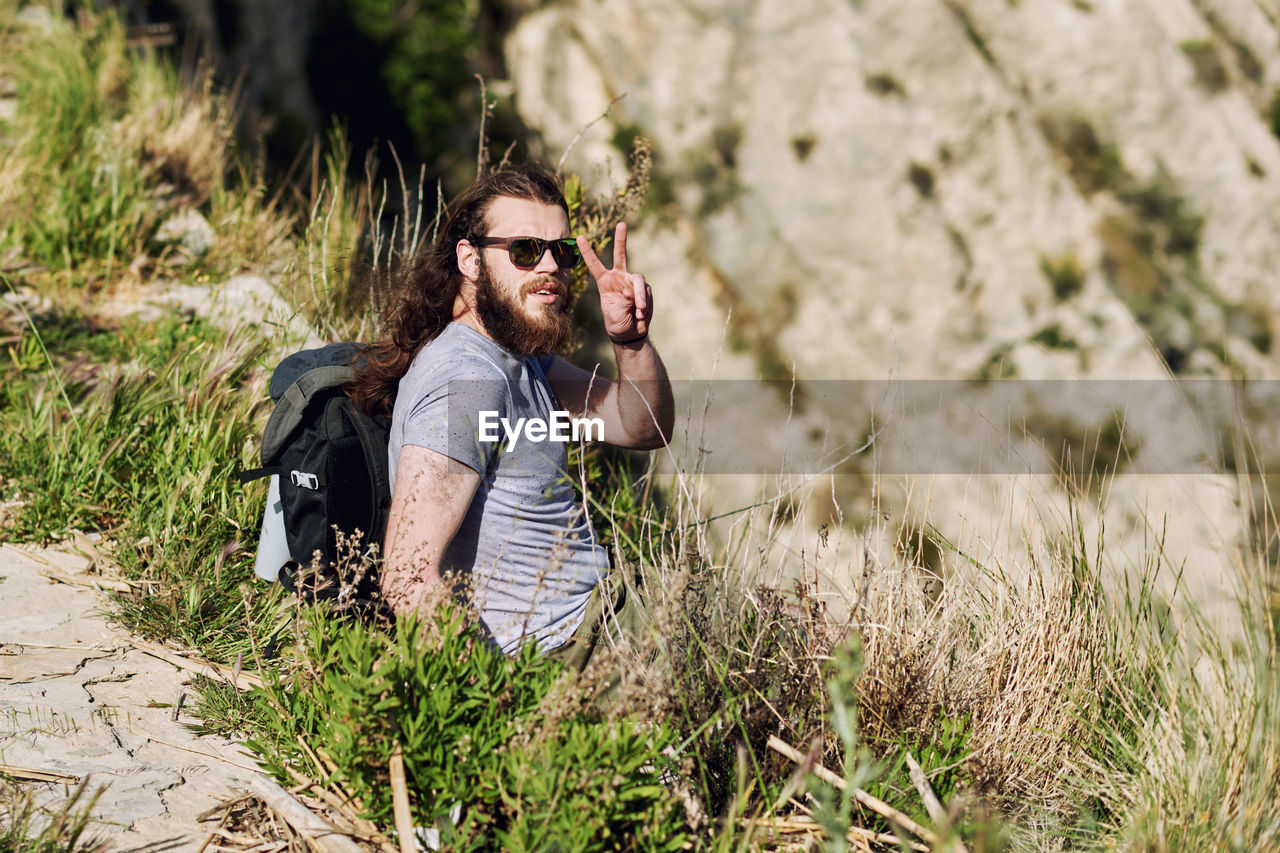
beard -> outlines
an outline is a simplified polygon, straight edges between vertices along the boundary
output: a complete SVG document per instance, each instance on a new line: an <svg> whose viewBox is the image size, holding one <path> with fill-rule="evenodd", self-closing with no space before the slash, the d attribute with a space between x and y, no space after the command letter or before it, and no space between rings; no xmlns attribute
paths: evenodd
<svg viewBox="0 0 1280 853"><path fill-rule="evenodd" d="M553 354L567 347L573 336L573 302L571 290L559 280L555 284L566 292L559 304L548 305L536 304L532 314L527 310L528 302L524 296L545 282L536 281L524 286L520 294L515 298L495 284L487 267L481 259L476 291L476 311L485 329L495 342L511 352L524 357Z"/></svg>

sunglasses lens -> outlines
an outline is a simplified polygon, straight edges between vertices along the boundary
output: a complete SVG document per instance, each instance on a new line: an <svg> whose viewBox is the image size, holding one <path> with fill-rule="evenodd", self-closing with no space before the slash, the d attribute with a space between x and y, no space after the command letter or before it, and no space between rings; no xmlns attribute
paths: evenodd
<svg viewBox="0 0 1280 853"><path fill-rule="evenodd" d="M583 260L575 239L558 240L552 244L553 256L560 267L566 269L573 269Z"/></svg>
<svg viewBox="0 0 1280 853"><path fill-rule="evenodd" d="M539 240L532 238L518 238L510 241L508 248L510 258L513 264L523 267L533 267L537 264L545 250L544 244Z"/></svg>

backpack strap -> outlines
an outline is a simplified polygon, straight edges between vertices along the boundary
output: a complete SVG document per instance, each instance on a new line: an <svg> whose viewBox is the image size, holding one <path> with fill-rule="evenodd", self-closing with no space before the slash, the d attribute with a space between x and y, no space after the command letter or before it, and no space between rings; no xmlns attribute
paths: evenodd
<svg viewBox="0 0 1280 853"><path fill-rule="evenodd" d="M380 512L390 507L389 462L386 450L386 435L376 431L377 426L371 418L358 416L350 419L360 439L360 443L365 455L367 466L373 480L375 504Z"/></svg>
<svg viewBox="0 0 1280 853"><path fill-rule="evenodd" d="M273 475L277 475L291 482L295 486L314 490L324 485L324 480L320 474L295 470L289 470L279 466L265 466L240 472L236 476L240 483L244 484Z"/></svg>
<svg viewBox="0 0 1280 853"><path fill-rule="evenodd" d="M313 349L296 352L283 359L273 372L269 385L269 393L272 400L278 402L285 392L291 386L303 375L319 367L351 364L357 355L366 348L362 343L336 343Z"/></svg>
<svg viewBox="0 0 1280 853"><path fill-rule="evenodd" d="M236 476L240 483L244 484L273 475L281 475L285 472L283 468L276 466L265 466L239 472Z"/></svg>

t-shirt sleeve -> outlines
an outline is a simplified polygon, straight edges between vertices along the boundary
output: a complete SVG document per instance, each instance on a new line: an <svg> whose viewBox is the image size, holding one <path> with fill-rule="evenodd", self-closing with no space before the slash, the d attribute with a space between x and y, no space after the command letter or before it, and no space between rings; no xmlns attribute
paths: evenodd
<svg viewBox="0 0 1280 853"><path fill-rule="evenodd" d="M506 378L491 364L468 360L429 371L415 390L415 400L404 421L404 444L424 447L447 456L484 475L504 436L500 421L511 411L510 392Z"/></svg>

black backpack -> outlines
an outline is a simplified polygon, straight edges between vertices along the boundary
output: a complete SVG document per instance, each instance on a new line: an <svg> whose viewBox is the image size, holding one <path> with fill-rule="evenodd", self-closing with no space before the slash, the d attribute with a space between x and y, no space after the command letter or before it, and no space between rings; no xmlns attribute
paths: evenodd
<svg viewBox="0 0 1280 853"><path fill-rule="evenodd" d="M381 598L376 571L391 501L387 453L390 418L366 415L342 389L355 375L355 360L364 347L360 344L340 343L290 354L276 367L269 384L269 393L276 406L264 430L261 451L262 467L240 473L242 483L277 474L290 562L280 571L279 581L309 601L338 598L343 602L377 602Z"/></svg>

